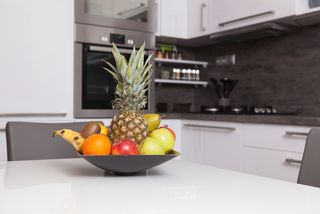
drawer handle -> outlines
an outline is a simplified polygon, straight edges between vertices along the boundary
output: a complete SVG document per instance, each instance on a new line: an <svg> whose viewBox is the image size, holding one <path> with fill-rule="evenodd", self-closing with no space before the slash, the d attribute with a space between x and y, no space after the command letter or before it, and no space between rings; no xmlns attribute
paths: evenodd
<svg viewBox="0 0 320 214"><path fill-rule="evenodd" d="M290 131L286 131L286 133L285 134L289 136L308 136L308 133L306 132L302 132Z"/></svg>
<svg viewBox="0 0 320 214"><path fill-rule="evenodd" d="M188 124L184 124L185 127L196 128L204 128L217 129L229 131L234 131L237 129L233 127L214 126L204 125Z"/></svg>
<svg viewBox="0 0 320 214"><path fill-rule="evenodd" d="M299 160L291 158L286 158L285 161L286 163L293 164L301 164L302 162L302 160Z"/></svg>
<svg viewBox="0 0 320 214"><path fill-rule="evenodd" d="M3 113L5 114L0 114L0 117L64 117L68 114L66 113Z"/></svg>
<svg viewBox="0 0 320 214"><path fill-rule="evenodd" d="M5 132L6 129L4 128L0 128L0 132Z"/></svg>
<svg viewBox="0 0 320 214"><path fill-rule="evenodd" d="M218 24L219 27L223 27L229 24L230 24L238 22L243 21L254 18L267 15L274 15L275 13L275 11L271 11L273 10L269 11L268 11L260 13L253 15L252 15L245 17L229 21L221 23Z"/></svg>

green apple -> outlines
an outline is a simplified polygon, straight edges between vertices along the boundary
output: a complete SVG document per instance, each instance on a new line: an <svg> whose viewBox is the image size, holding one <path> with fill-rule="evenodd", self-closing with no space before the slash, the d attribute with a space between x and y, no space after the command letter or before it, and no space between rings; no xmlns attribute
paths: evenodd
<svg viewBox="0 0 320 214"><path fill-rule="evenodd" d="M174 136L170 130L166 128L160 128L150 132L152 133L148 136L157 139L161 144L163 148L164 148L166 153L170 152L174 147L175 140Z"/></svg>
<svg viewBox="0 0 320 214"><path fill-rule="evenodd" d="M149 132L151 132L156 129L157 129L160 124L161 120L161 119L160 115L156 114L144 114L143 116L147 123Z"/></svg>
<svg viewBox="0 0 320 214"><path fill-rule="evenodd" d="M142 142L139 147L139 153L143 155L163 155L165 154L165 150L162 146L161 144L157 139L149 137L146 137Z"/></svg>

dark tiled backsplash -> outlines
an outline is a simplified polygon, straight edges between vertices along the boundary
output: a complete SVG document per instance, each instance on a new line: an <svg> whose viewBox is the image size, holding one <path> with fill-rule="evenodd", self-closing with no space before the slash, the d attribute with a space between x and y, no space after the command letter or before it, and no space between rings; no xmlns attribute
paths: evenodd
<svg viewBox="0 0 320 214"><path fill-rule="evenodd" d="M274 38L270 38L243 43L238 43L220 44L189 50L194 52L197 59L209 61L209 66L201 71L201 79L208 80L212 77L219 79L225 77L239 80L238 84L230 95L232 105L272 105L283 111L298 111L304 114L316 115L320 115L320 25L316 26L304 28L295 34ZM192 103L191 110L199 110L201 105L213 106L217 105L217 96L211 83L207 88L197 88L178 86L174 86L157 88L157 102L173 102ZM236 65L230 66L215 66L215 60L217 56L229 55L234 53L236 54Z"/></svg>

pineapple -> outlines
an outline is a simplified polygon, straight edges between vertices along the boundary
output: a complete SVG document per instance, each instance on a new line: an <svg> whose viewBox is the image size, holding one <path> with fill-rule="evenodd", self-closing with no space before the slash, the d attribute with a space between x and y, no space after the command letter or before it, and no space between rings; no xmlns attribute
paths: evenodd
<svg viewBox="0 0 320 214"><path fill-rule="evenodd" d="M147 102L147 96L145 95L148 89L148 86L152 72L152 65L149 63L151 56L144 63L144 50L145 44L143 44L137 52L134 47L128 63L125 57L121 54L115 45L113 44L112 52L117 66L113 66L110 62L104 61L110 68L103 68L114 77L117 83L115 93L115 99L112 103L113 109L117 110L120 112L113 117L110 128L110 136L114 143L115 142L125 139L130 139L134 141L139 145L148 134L148 126L143 116L138 112L146 106Z"/></svg>

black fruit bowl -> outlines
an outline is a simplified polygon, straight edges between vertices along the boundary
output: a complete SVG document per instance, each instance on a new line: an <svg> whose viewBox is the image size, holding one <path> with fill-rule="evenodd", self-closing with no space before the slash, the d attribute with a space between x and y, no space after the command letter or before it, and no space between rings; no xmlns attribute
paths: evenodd
<svg viewBox="0 0 320 214"><path fill-rule="evenodd" d="M92 155L79 155L90 163L113 174L120 175L133 175L137 173L144 172L148 169L154 167L170 160L180 155L178 152L174 151L170 153L165 155L109 155L105 156L97 155L98 156Z"/></svg>

